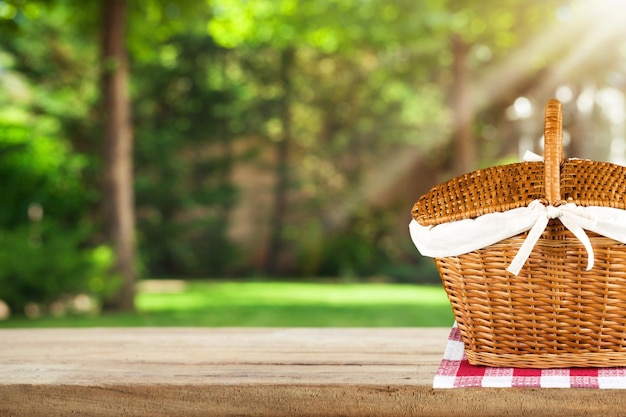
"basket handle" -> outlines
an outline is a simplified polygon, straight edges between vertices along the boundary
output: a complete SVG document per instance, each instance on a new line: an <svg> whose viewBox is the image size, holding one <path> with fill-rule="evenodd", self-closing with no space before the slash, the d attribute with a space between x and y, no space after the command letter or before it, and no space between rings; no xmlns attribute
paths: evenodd
<svg viewBox="0 0 626 417"><path fill-rule="evenodd" d="M545 197L550 205L558 206L562 203L560 189L560 165L563 159L562 144L562 109L561 104L557 99L552 99L547 102L545 109L544 138L544 177Z"/></svg>

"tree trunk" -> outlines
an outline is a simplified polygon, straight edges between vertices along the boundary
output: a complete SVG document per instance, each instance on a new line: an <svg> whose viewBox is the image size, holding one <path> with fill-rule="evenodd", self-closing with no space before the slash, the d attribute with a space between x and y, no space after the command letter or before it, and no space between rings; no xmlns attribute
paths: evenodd
<svg viewBox="0 0 626 417"><path fill-rule="evenodd" d="M104 191L103 200L106 232L109 242L113 247L116 259L113 271L123 279L122 287L112 302L111 307L121 311L134 311L135 261L134 232L135 228L133 182L133 162L132 158L133 144L130 101L128 95L128 66L124 42L125 38L125 27L126 0L102 0L103 31L102 46L102 81L104 144Z"/></svg>
<svg viewBox="0 0 626 417"><path fill-rule="evenodd" d="M283 234L284 228L284 219L287 213L287 203L290 177L289 160L291 137L291 115L290 111L291 87L290 69L294 58L294 52L293 48L287 48L281 54L280 80L283 92L280 113L282 128L281 138L276 145L276 185L274 191L274 204L270 227L270 238L266 269L267 275L274 275L279 272L281 256L283 252L284 242Z"/></svg>
<svg viewBox="0 0 626 417"><path fill-rule="evenodd" d="M467 57L469 50L469 46L458 34L453 36L452 40L453 54L453 74L454 78L452 96L452 104L455 127L453 141L454 145L453 168L455 175L459 175L476 169L476 145L472 135L472 114L469 83L469 76L467 66Z"/></svg>

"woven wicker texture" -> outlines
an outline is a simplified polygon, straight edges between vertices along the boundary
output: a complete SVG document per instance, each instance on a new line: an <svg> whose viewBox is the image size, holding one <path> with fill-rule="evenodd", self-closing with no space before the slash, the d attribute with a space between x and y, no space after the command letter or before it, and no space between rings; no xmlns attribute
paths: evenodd
<svg viewBox="0 0 626 417"><path fill-rule="evenodd" d="M461 333L470 363L478 365L539 368L600 366L626 366L626 245L588 231L595 256L594 268L586 272L587 253L580 241L557 220L551 220L518 276L505 271L524 241L527 232L482 249L455 257L437 258L436 263ZM582 160L571 160L561 163L562 136L560 103L552 99L546 106L546 133L545 170L543 163L522 163L476 171L436 187L414 205L414 218L423 224L436 224L524 206L536 198L557 205L565 201L585 206L592 205L624 208L626 171L624 167Z"/></svg>
<svg viewBox="0 0 626 417"><path fill-rule="evenodd" d="M573 159L562 161L562 132L560 103L552 99L546 106L546 121L544 129L546 140L544 160L553 162L547 165L542 162L525 162L492 167L465 174L435 187L417 201L412 209L412 217L422 225L434 225L527 206L532 201L538 199L545 203L560 204L564 202L585 206L602 206L626 209L626 167L608 163L587 160Z"/></svg>

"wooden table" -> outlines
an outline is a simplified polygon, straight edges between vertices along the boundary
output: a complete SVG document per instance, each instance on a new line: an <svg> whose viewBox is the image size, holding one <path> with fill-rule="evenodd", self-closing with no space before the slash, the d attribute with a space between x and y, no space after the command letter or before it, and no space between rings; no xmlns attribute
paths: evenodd
<svg viewBox="0 0 626 417"><path fill-rule="evenodd" d="M415 329L195 328L97 328L89 329L0 330L0 416L122 415L127 416L395 416L554 416L625 415L626 391L582 389L478 389L432 390L432 380L442 355L449 329Z"/></svg>

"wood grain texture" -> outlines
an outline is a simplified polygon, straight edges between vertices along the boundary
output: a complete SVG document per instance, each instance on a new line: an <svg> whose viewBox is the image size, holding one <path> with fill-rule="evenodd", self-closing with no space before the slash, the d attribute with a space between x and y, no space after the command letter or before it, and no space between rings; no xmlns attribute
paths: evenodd
<svg viewBox="0 0 626 417"><path fill-rule="evenodd" d="M136 416L432 416L499 416L516 415L553 416L620 415L626 407L625 391L570 389L482 389L432 390L432 380L442 355L449 329L273 329L125 328L121 329L82 329L0 330L0 416L59 416L74 415L97 416L115 415Z"/></svg>

